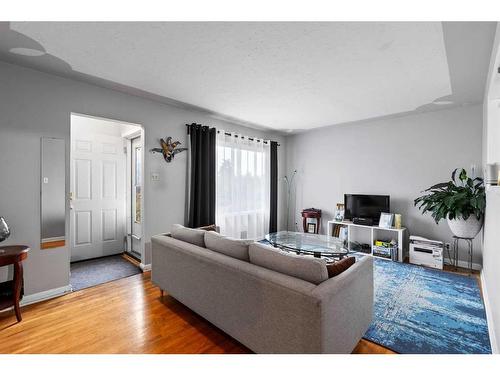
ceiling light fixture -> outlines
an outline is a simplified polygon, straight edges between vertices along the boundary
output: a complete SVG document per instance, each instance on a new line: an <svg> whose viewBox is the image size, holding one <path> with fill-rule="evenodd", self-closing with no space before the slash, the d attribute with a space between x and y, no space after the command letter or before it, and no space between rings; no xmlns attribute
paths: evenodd
<svg viewBox="0 0 500 375"><path fill-rule="evenodd" d="M44 51L36 50L38 49L19 47L14 47L9 50L9 52L15 54L25 56L36 57L44 55L45 53Z"/></svg>

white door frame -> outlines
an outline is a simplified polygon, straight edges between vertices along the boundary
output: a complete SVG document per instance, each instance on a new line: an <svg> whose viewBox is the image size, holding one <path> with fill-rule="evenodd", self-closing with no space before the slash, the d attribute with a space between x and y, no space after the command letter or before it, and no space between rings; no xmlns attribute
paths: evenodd
<svg viewBox="0 0 500 375"><path fill-rule="evenodd" d="M143 188L142 196L141 215L142 221L143 239L146 232L145 202L146 200L145 175L147 161L145 157L145 130L143 125L105 117L96 116L74 112L70 112L69 121L70 136L69 138L71 143L72 138L71 129L71 118L73 115L111 122L119 124L136 126L140 128L135 132L128 134L123 138L130 139L129 136L133 137L141 136L142 152L143 172L141 176L141 181ZM68 234L69 244L71 244L73 233L71 233L71 215L67 215L67 220ZM141 265L142 267L145 257L145 241L143 240L140 245L141 261ZM70 146L69 148L69 161L68 165L70 165L72 153ZM68 263L71 263L71 252L69 252ZM70 170L68 174L70 179L73 177ZM68 206L70 203L70 198L68 195ZM131 187L127 186L127 190Z"/></svg>
<svg viewBox="0 0 500 375"><path fill-rule="evenodd" d="M132 222L132 217L133 213L131 209L132 195L133 194L132 187L132 167L131 163L133 158L132 155L132 141L136 138L140 137L140 141L142 164L141 183L142 189L141 193L142 197L141 206L141 239L139 243L140 250L141 264L143 264L145 251L144 221L144 173L144 137L142 129L136 129L138 130L125 135L124 138L128 141L127 148L127 175L126 179L127 187L127 210L126 208L127 216L127 221L126 225L127 235L127 247L132 247L133 239L128 235L133 233Z"/></svg>

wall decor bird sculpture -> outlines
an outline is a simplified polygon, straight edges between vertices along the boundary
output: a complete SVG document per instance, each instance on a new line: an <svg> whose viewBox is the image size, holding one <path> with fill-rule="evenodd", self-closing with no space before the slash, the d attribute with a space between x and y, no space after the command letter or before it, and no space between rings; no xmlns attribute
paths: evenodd
<svg viewBox="0 0 500 375"><path fill-rule="evenodd" d="M160 137L160 142L161 148L154 148L150 150L153 153L162 153L163 156L166 162L169 163L172 161L175 155L183 151L187 150L187 148L178 148L176 147L182 143L178 141L172 142L172 137L167 137L165 142L165 140L161 138Z"/></svg>

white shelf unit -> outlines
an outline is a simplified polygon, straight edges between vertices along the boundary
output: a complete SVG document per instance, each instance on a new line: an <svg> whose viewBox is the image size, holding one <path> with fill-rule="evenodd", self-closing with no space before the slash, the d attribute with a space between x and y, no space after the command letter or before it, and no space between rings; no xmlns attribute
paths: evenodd
<svg viewBox="0 0 500 375"><path fill-rule="evenodd" d="M373 255L373 248L375 240L384 240L389 238L393 238L397 241L398 251L398 261L403 262L408 253L408 240L407 231L404 227L399 229L395 228L384 228L376 226L371 226L358 224L348 221L327 221L327 235L332 237L333 227L335 225L342 225L347 227L347 242L349 251L351 251L351 243L354 239L355 235L354 231L360 231L365 232L365 236L369 233L370 241L370 247L371 251L370 255Z"/></svg>

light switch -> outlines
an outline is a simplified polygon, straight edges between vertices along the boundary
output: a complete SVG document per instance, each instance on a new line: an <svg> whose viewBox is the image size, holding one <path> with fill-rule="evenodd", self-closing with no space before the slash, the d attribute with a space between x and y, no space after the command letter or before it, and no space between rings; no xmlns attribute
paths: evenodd
<svg viewBox="0 0 500 375"><path fill-rule="evenodd" d="M160 180L160 176L159 173L155 172L152 172L151 175L151 181L158 181Z"/></svg>
<svg viewBox="0 0 500 375"><path fill-rule="evenodd" d="M49 180L48 177L44 177L43 179L43 183L45 184L48 184Z"/></svg>

